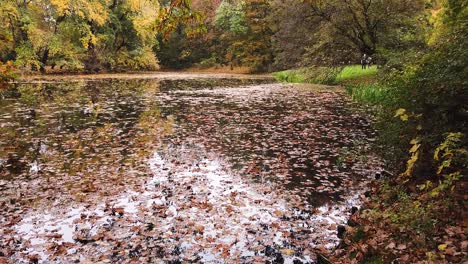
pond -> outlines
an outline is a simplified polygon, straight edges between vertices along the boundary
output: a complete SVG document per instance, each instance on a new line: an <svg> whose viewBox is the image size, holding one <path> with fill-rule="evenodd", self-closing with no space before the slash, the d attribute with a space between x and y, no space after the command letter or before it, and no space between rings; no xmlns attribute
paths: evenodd
<svg viewBox="0 0 468 264"><path fill-rule="evenodd" d="M352 104L340 88L334 87L280 84L267 77L206 74L180 74L167 73L154 75L115 75L36 79L18 84L0 100L0 249L0 256L16 263L112 262L219 263L314 263L317 252L325 252L338 244L337 226L346 222L352 207L359 206L364 196L366 183L381 169L381 164L370 148L374 137L370 119Z"/></svg>

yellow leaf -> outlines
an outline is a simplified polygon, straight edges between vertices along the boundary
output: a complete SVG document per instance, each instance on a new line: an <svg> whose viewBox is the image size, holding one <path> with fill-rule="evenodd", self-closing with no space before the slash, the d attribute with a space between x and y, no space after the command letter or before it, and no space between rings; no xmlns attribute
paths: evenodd
<svg viewBox="0 0 468 264"><path fill-rule="evenodd" d="M409 149L409 153L415 153L419 150L420 144L414 144L410 150Z"/></svg>
<svg viewBox="0 0 468 264"><path fill-rule="evenodd" d="M280 250L282 254L288 256L292 256L295 252L294 250L290 249L284 249Z"/></svg>
<svg viewBox="0 0 468 264"><path fill-rule="evenodd" d="M407 168L405 172L400 175L403 176L410 177L413 170L414 166L417 161L419 157L419 153L418 152L414 152L411 157L407 162Z"/></svg>
<svg viewBox="0 0 468 264"><path fill-rule="evenodd" d="M447 247L447 245L445 244L440 244L438 247L438 248L440 251L444 251Z"/></svg>
<svg viewBox="0 0 468 264"><path fill-rule="evenodd" d="M397 117L402 115L405 114L406 110L407 109L401 108L397 110L396 111L395 116L393 117Z"/></svg>
<svg viewBox="0 0 468 264"><path fill-rule="evenodd" d="M402 114L401 116L400 114L400 119L403 121L408 121L409 120L409 116L406 114Z"/></svg>

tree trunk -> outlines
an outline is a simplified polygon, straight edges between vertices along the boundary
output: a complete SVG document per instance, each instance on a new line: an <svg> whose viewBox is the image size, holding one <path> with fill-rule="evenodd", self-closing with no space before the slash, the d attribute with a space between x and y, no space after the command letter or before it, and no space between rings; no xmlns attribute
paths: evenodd
<svg viewBox="0 0 468 264"><path fill-rule="evenodd" d="M45 49L42 56L41 61L40 71L41 73L45 73L46 72L45 67L47 64L47 63L49 56L49 48L45 48Z"/></svg>

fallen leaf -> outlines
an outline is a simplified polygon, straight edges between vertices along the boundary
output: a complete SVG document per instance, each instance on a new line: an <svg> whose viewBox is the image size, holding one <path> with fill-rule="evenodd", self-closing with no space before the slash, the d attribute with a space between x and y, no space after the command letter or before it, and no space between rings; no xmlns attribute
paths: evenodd
<svg viewBox="0 0 468 264"><path fill-rule="evenodd" d="M447 247L447 245L445 244L440 244L438 247L438 248L440 251L444 251Z"/></svg>

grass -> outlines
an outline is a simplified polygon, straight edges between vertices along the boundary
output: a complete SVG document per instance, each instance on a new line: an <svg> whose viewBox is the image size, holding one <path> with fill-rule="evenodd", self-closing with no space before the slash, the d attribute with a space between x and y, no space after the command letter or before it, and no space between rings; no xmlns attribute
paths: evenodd
<svg viewBox="0 0 468 264"><path fill-rule="evenodd" d="M317 67L312 67L288 70L274 73L272 74L278 81L292 83L303 83L326 84L337 84L370 83L375 81L378 73L378 70L376 66L366 69L361 69L361 65L350 65L343 68Z"/></svg>
<svg viewBox="0 0 468 264"><path fill-rule="evenodd" d="M387 99L388 95L388 89L385 87L376 83L372 83L370 84L365 84L349 85L345 86L346 90L352 97L354 101L365 104L377 105L383 102Z"/></svg>
<svg viewBox="0 0 468 264"><path fill-rule="evenodd" d="M334 84L337 76L339 72L339 68L323 67L307 67L309 68L304 68L288 70L279 72L273 73L273 75L278 81L292 83L299 83L322 84Z"/></svg>
<svg viewBox="0 0 468 264"><path fill-rule="evenodd" d="M387 93L388 89L378 83L377 79L378 73L378 69L376 65L366 69L362 69L360 65L350 65L343 68L312 67L289 70L273 73L273 75L278 81L292 83L332 84L345 86L347 92L352 96L353 100L363 104L378 105L388 98Z"/></svg>
<svg viewBox="0 0 468 264"><path fill-rule="evenodd" d="M362 69L360 65L350 65L352 66L347 66L343 68L341 72L336 76L335 81L338 83L346 82L347 81L359 79L360 80L364 80L375 79L376 75L378 74L378 70L376 66L372 66L372 67L366 69Z"/></svg>
<svg viewBox="0 0 468 264"><path fill-rule="evenodd" d="M273 73L273 75L278 81L292 83L306 83L304 76L303 76L296 70L287 70L289 71L285 71L277 72Z"/></svg>

